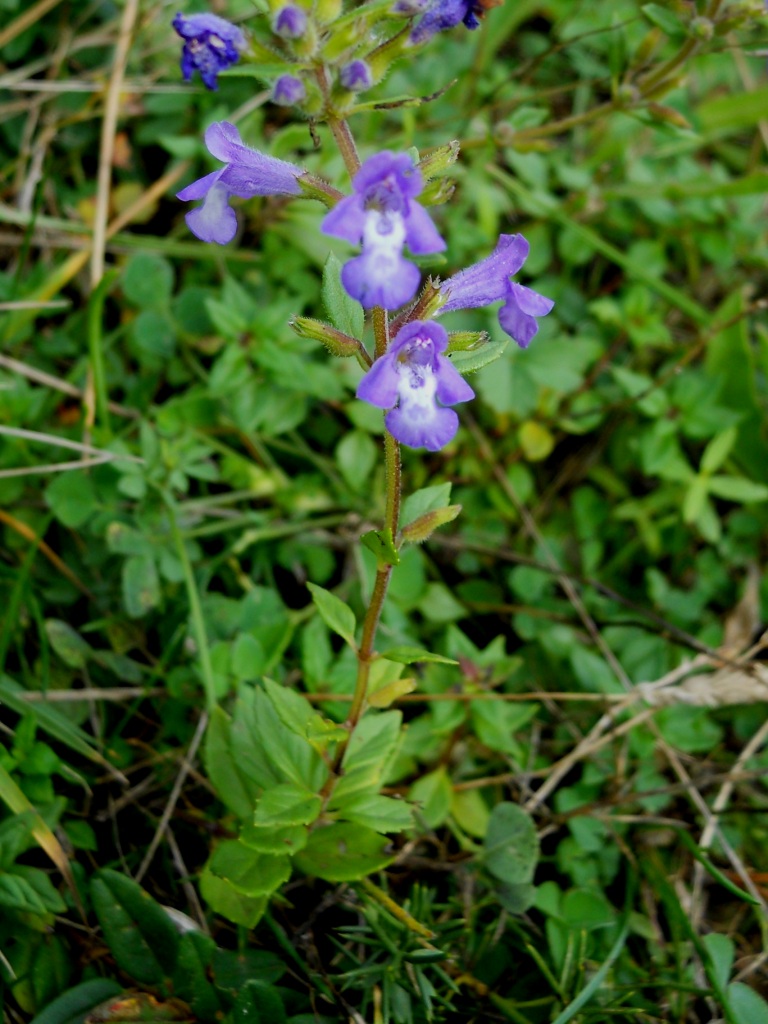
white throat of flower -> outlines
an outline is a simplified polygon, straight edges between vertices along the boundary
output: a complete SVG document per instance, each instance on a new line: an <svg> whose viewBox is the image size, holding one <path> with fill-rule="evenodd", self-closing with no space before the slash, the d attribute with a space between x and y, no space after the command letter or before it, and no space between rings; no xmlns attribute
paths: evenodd
<svg viewBox="0 0 768 1024"><path fill-rule="evenodd" d="M208 191L202 207L198 207L197 216L198 224L208 232L215 234L220 223L227 216L229 192L224 185L214 184Z"/></svg>
<svg viewBox="0 0 768 1024"><path fill-rule="evenodd" d="M412 421L421 421L434 419L437 406L435 397L437 386L437 380L431 365L420 365L412 366L405 362L399 365L398 393L400 398L400 407L403 414Z"/></svg>
<svg viewBox="0 0 768 1024"><path fill-rule="evenodd" d="M369 252L374 252L381 257L384 262L394 262L400 258L405 241L406 231L404 220L401 214L396 212L384 212L374 209L366 210L363 238L363 250Z"/></svg>

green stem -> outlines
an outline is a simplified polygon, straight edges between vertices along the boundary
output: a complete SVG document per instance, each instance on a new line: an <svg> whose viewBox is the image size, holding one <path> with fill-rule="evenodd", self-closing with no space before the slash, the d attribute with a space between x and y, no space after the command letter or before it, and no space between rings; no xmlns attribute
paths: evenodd
<svg viewBox="0 0 768 1024"><path fill-rule="evenodd" d="M361 717L368 686L376 634L387 593L393 565L380 565L377 569L373 590L364 621L360 646L357 653L358 667L355 690L347 721L348 728L352 731ZM399 444L389 433L385 431L384 446L385 451L386 497L384 529L394 538L398 530L401 496L401 474ZM388 345L389 326L387 311L377 307L373 312L376 356L383 355Z"/></svg>
<svg viewBox="0 0 768 1024"><path fill-rule="evenodd" d="M87 328L89 354L96 404L97 419L102 441L107 441L111 438L106 377L103 349L103 311L106 298L118 275L118 271L110 270L102 278L91 294L88 305Z"/></svg>

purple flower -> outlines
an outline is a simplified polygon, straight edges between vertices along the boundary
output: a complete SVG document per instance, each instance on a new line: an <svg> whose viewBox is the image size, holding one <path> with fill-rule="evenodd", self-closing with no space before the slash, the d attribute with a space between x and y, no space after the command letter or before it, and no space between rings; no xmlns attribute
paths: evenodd
<svg viewBox="0 0 768 1024"><path fill-rule="evenodd" d="M422 277L417 266L402 257L404 244L416 255L442 251L446 246L424 208L414 200L423 189L421 174L408 156L384 151L369 158L353 178L353 194L341 200L325 217L321 226L324 233L345 239L353 244L362 243L362 254L345 263L341 277L346 291L366 307L380 306L394 310L414 298Z"/></svg>
<svg viewBox="0 0 768 1024"><path fill-rule="evenodd" d="M196 14L186 17L181 13L177 13L172 23L174 29L184 40L181 62L181 70L185 81L189 81L195 69L199 70L203 83L211 90L216 90L218 73L239 60L240 52L246 45L245 36L239 28L224 19L209 13Z"/></svg>
<svg viewBox="0 0 768 1024"><path fill-rule="evenodd" d="M478 19L487 7L497 5L486 0L433 0L428 5L426 11L416 24L410 34L410 43L417 44L427 41L438 32L452 28L463 22L468 29L476 29L480 23ZM498 4L503 0L497 0Z"/></svg>
<svg viewBox="0 0 768 1024"><path fill-rule="evenodd" d="M448 343L448 336L441 326L432 322L413 321L400 330L386 354L377 359L358 385L357 396L375 406L390 410L385 417L386 428L398 441L411 447L423 447L436 452L452 440L458 429L458 415L449 406L472 399L475 393L443 353Z"/></svg>
<svg viewBox="0 0 768 1024"><path fill-rule="evenodd" d="M495 250L490 256L453 276L441 285L441 294L447 298L438 315L459 309L483 307L501 299L506 300L499 312L499 321L504 331L510 335L521 348L526 348L539 329L536 318L549 314L555 302L509 279L521 269L529 251L529 242L521 235L501 235Z"/></svg>
<svg viewBox="0 0 768 1024"><path fill-rule="evenodd" d="M294 75L288 74L284 74L277 79L273 87L271 99L275 104L283 106L291 106L299 104L306 98L306 89L302 80Z"/></svg>
<svg viewBox="0 0 768 1024"><path fill-rule="evenodd" d="M342 67L339 73L339 78L342 86L346 89L353 92L360 92L369 89L373 83L373 79L370 67L363 59L355 59L348 64Z"/></svg>
<svg viewBox="0 0 768 1024"><path fill-rule="evenodd" d="M307 27L307 16L303 9L292 4L287 4L278 11L273 20L272 25L273 31L279 36L286 39L297 39L303 36Z"/></svg>
<svg viewBox="0 0 768 1024"><path fill-rule="evenodd" d="M206 146L214 157L225 162L225 166L192 183L177 194L177 198L185 201L203 199L203 205L186 213L186 221L191 231L203 241L225 244L234 237L237 226L236 215L227 203L231 195L248 198L260 195L298 195L302 193L297 180L304 172L293 164L271 157L245 146L236 127L227 121L212 124L205 132Z"/></svg>

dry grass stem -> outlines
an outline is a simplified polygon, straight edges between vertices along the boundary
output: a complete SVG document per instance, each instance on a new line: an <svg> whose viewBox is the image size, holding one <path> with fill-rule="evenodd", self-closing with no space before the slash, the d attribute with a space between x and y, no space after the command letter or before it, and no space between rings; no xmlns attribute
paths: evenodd
<svg viewBox="0 0 768 1024"><path fill-rule="evenodd" d="M189 773L208 724L208 713L204 712L201 716L187 752L182 762L181 766L160 821L142 862L135 876L135 881L140 882L150 865L172 816L187 776Z"/></svg>

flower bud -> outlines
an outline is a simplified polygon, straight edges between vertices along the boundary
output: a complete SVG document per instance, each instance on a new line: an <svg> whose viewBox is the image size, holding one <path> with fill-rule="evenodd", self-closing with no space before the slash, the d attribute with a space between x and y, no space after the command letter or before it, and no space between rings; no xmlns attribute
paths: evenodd
<svg viewBox="0 0 768 1024"><path fill-rule="evenodd" d="M328 324L316 319L300 316L294 316L288 324L299 337L320 341L332 355L344 358L355 356L360 350L359 342Z"/></svg>
<svg viewBox="0 0 768 1024"><path fill-rule="evenodd" d="M361 92L367 90L373 85L373 79L370 67L363 59L355 59L341 68L339 75L339 79L342 86L346 89L352 92Z"/></svg>
<svg viewBox="0 0 768 1024"><path fill-rule="evenodd" d="M292 4L287 4L276 13L272 22L272 28L275 34L285 39L297 39L303 36L307 27L307 16L303 9Z"/></svg>
<svg viewBox="0 0 768 1024"><path fill-rule="evenodd" d="M429 511L420 516L401 530L404 541L412 543L420 543L424 541L439 527L455 519L461 511L462 506L457 504Z"/></svg>
<svg viewBox="0 0 768 1024"><path fill-rule="evenodd" d="M709 40L714 36L715 25L711 20L705 17L695 17L690 24L690 32L696 38L705 41Z"/></svg>
<svg viewBox="0 0 768 1024"><path fill-rule="evenodd" d="M449 333L449 344L446 352L448 354L459 351L463 351L483 345L489 342L490 338L487 332L483 331L454 331Z"/></svg>
<svg viewBox="0 0 768 1024"><path fill-rule="evenodd" d="M434 149L419 160L418 167L426 181L443 172L455 162L459 156L460 143L455 140Z"/></svg>
<svg viewBox="0 0 768 1024"><path fill-rule="evenodd" d="M343 6L342 0L317 0L314 13L319 23L323 25L329 25L339 18L342 12Z"/></svg>
<svg viewBox="0 0 768 1024"><path fill-rule="evenodd" d="M440 205L449 201L452 197L455 190L455 182L451 179L435 179L426 184L422 194L422 201L424 206Z"/></svg>
<svg viewBox="0 0 768 1024"><path fill-rule="evenodd" d="M300 104L306 97L306 89L302 80L294 75L284 74L278 78L273 87L272 95L271 99L275 104L283 106L291 106Z"/></svg>
<svg viewBox="0 0 768 1024"><path fill-rule="evenodd" d="M677 110L667 105L652 102L648 104L648 110L657 120L674 125L676 127L692 131L693 127L689 121Z"/></svg>

